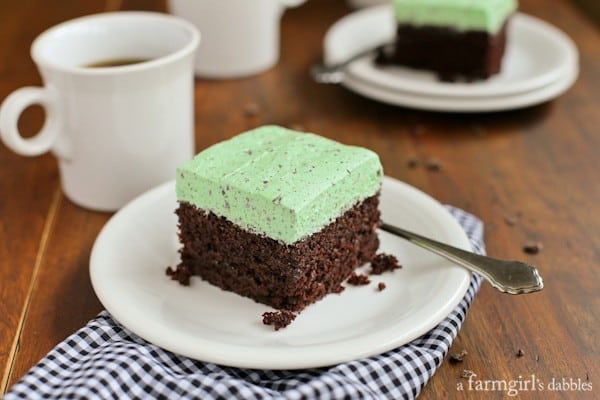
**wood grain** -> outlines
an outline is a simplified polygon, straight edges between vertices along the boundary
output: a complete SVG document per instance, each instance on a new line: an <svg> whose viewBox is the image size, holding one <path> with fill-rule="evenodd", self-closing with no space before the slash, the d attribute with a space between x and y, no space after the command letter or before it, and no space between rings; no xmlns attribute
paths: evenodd
<svg viewBox="0 0 600 400"><path fill-rule="evenodd" d="M52 223L52 205L58 189L55 161L48 155L33 160L17 156L4 147L0 146L0 343L0 393L4 392L13 363L13 359L18 348L21 330L28 311L28 306L34 280L40 267L46 240ZM2 31L0 35L0 98L4 99L10 92L22 86L41 84L33 63L29 57L29 45L41 30L58 22L61 18L69 15L60 5L55 9L56 13L48 12L43 19L32 25L25 23L39 4L30 1L2 3L0 14L0 24ZM43 113L28 110L18 125L28 137L41 127ZM71 10L72 15L77 15L77 10Z"/></svg>
<svg viewBox="0 0 600 400"><path fill-rule="evenodd" d="M521 0L521 10L549 21L572 37L580 50L581 77L565 95L545 104L517 111L469 115L422 112L376 103L336 86L321 86L311 81L306 70L322 56L321 39L330 25L349 11L342 0L313 1L285 13L282 23L281 59L275 68L253 77L222 81L196 80L196 141L198 150L249 128L274 123L314 132L345 142L368 147L380 154L386 173L425 191L442 202L461 207L485 220L487 253L497 257L522 259L538 265L547 286L541 293L523 296L503 295L484 284L450 353L468 352L462 363L450 364L446 358L421 395L423 399L454 398L506 398L506 390L468 390L468 380L460 377L463 370L472 370L480 380L522 381L533 375L545 384L564 377L593 383L592 399L600 390L600 347L598 339L600 239L599 177L600 121L600 37L597 27L567 0L558 0L549 8L545 0ZM21 158L0 145L0 364L4 385L14 383L52 347L80 327L101 309L88 280L88 258L94 239L110 214L89 212L70 203L60 192L56 164L52 156ZM40 0L1 3L0 7L0 98L21 86L40 82L27 50L32 39L45 28L72 17L103 10L107 3L101 1L85 2L55 1L51 8ZM585 398L583 392L523 390L519 398ZM166 9L163 1L146 2L130 0L118 5L123 9ZM40 127L43 114L33 111L22 118L23 129L31 133ZM437 161L441 167L438 171L408 166L408 160ZM527 256L521 248L531 240L544 244L541 253ZM249 107L258 110L251 116L246 111ZM43 6L45 12L32 12Z"/></svg>

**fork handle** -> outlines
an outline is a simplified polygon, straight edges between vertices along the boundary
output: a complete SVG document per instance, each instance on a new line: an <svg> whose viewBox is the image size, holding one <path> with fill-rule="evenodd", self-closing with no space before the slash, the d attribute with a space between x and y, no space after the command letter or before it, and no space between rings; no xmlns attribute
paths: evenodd
<svg viewBox="0 0 600 400"><path fill-rule="evenodd" d="M407 240L416 245L432 252L484 277L495 288L503 292L511 294L522 294L534 292L543 289L543 281L537 269L530 264L518 261L510 261L500 260L466 251L425 237L383 222L380 228L385 231Z"/></svg>

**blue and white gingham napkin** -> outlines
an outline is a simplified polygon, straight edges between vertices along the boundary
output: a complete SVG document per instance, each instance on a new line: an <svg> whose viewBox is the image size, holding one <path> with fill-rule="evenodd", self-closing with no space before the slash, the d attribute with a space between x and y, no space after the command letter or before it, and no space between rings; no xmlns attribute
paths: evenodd
<svg viewBox="0 0 600 400"><path fill-rule="evenodd" d="M380 355L328 367L299 370L261 370L233 368L194 360L172 353L145 341L114 320L105 310L84 327L59 344L13 386L5 396L6 400L25 398L54 399L77 398L165 398L234 399L411 399L417 396L442 362L458 332L469 308L481 284L481 277L474 275L463 299L450 315L427 334L409 343ZM479 219L457 208L447 207L468 235L475 252L484 255L483 224Z"/></svg>

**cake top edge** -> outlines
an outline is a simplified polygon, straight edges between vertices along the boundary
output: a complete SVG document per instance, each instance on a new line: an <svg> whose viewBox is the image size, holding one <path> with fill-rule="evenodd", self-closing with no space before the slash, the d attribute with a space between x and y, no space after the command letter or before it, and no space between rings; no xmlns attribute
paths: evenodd
<svg viewBox="0 0 600 400"><path fill-rule="evenodd" d="M201 152L178 168L178 176L183 173L192 174L223 185L239 187L248 192L257 192L266 193L277 190L284 190L296 184L305 183L313 190L321 192L320 185L330 185L370 161L379 161L378 155L367 148L345 144L311 133L299 132L276 125L266 125L245 132L211 146ZM305 202L300 201L292 205L299 206Z"/></svg>
<svg viewBox="0 0 600 400"><path fill-rule="evenodd" d="M509 17L517 10L518 4L517 0L394 0L394 10L397 23L418 25L451 27L460 30L468 30L485 31L491 34L497 33Z"/></svg>

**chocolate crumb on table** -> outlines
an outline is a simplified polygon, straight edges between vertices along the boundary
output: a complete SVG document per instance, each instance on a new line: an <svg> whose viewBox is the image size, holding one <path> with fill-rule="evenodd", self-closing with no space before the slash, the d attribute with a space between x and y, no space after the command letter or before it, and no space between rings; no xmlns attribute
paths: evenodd
<svg viewBox="0 0 600 400"><path fill-rule="evenodd" d="M543 246L541 242L531 242L526 244L523 248L523 250L525 253L534 255L539 253L542 250Z"/></svg>
<svg viewBox="0 0 600 400"><path fill-rule="evenodd" d="M379 282L377 286L378 291L382 291L386 288L386 284L383 282Z"/></svg>
<svg viewBox="0 0 600 400"><path fill-rule="evenodd" d="M419 164L419 160L415 159L409 159L407 162L407 167L411 169L412 169L416 168Z"/></svg>
<svg viewBox="0 0 600 400"><path fill-rule="evenodd" d="M438 159L434 158L428 158L430 159L426 160L425 165L426 169L430 171L440 171L442 168L442 164Z"/></svg>
<svg viewBox="0 0 600 400"><path fill-rule="evenodd" d="M275 331L286 327L296 318L296 314L288 310L278 310L274 312L265 312L262 314L263 320L263 324L268 325L273 325Z"/></svg>
<svg viewBox="0 0 600 400"><path fill-rule="evenodd" d="M402 268L397 259L394 255L387 254L383 253L380 253L375 255L371 261L371 266L370 275L379 275L385 272L392 271L396 269Z"/></svg>
<svg viewBox="0 0 600 400"><path fill-rule="evenodd" d="M464 357L468 354L466 350L462 350L461 352L452 354L449 359L450 363L453 364L459 363L463 361Z"/></svg>
<svg viewBox="0 0 600 400"><path fill-rule="evenodd" d="M249 117L253 117L258 115L260 111L260 107L257 103L253 102L251 102L245 105L244 112L245 116Z"/></svg>
<svg viewBox="0 0 600 400"><path fill-rule="evenodd" d="M358 286L366 285L370 283L369 277L363 274L358 274L354 272L349 278L348 277L347 283L351 285Z"/></svg>

